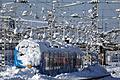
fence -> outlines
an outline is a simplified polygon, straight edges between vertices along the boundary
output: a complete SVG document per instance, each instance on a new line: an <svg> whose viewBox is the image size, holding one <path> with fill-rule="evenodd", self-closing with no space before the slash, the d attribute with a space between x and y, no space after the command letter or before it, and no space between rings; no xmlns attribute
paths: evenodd
<svg viewBox="0 0 120 80"><path fill-rule="evenodd" d="M14 49L17 44L15 43L8 43L5 45L1 43L0 46L0 67L3 67L7 65L10 66L15 65L13 64L14 62Z"/></svg>

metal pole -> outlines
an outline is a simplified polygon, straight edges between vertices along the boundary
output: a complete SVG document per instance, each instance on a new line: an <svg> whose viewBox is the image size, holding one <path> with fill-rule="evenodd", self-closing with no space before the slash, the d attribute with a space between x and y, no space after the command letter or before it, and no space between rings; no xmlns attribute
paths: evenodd
<svg viewBox="0 0 120 80"><path fill-rule="evenodd" d="M4 27L3 31L4 29L4 44L2 46L2 59L1 66L5 66L5 53L6 43L6 39L5 41L6 37L6 29Z"/></svg>
<svg viewBox="0 0 120 80"><path fill-rule="evenodd" d="M4 21L4 45L3 50L4 48L3 52L4 50L3 55L3 60L2 58L3 62L2 60L2 66L5 66L5 55L6 43L6 23Z"/></svg>

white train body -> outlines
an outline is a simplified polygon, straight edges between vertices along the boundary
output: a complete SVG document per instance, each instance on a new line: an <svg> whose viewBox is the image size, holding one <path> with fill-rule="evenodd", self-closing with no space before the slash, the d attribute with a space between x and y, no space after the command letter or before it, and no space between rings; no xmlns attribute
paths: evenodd
<svg viewBox="0 0 120 80"><path fill-rule="evenodd" d="M50 75L54 74L54 75L58 73L67 72L75 71L78 67L79 69L82 63L81 57L83 54L79 48L71 46L64 47L60 48L52 47L50 46L49 42L45 42L39 41L41 42L37 41L28 39L26 40L24 40L19 43L16 47L14 53L14 64L15 66L24 68L25 67L35 66L39 68L40 72L46 74Z"/></svg>

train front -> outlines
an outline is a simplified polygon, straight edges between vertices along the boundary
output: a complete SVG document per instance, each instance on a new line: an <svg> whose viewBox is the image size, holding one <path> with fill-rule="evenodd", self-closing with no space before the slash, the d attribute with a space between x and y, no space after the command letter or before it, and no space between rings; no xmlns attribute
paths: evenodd
<svg viewBox="0 0 120 80"><path fill-rule="evenodd" d="M15 48L14 53L14 65L21 68L25 68L26 67L31 68L33 66L38 66L40 63L40 54L41 56L39 45L38 43L32 40L25 40L21 41Z"/></svg>

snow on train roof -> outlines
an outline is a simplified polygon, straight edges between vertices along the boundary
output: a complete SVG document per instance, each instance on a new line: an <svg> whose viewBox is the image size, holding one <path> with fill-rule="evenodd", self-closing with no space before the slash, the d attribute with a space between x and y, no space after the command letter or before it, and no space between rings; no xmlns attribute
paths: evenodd
<svg viewBox="0 0 120 80"><path fill-rule="evenodd" d="M84 54L80 49L80 48L72 46L67 46L59 48L53 47L50 46L50 42L46 41L42 41L30 39L25 39L19 43L16 47L18 49L20 47L24 46L25 47L32 46L33 47L38 46L40 48L40 52L52 52L56 53L61 52L65 53L66 52L73 53L77 53L81 55L85 55Z"/></svg>

